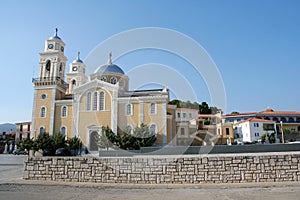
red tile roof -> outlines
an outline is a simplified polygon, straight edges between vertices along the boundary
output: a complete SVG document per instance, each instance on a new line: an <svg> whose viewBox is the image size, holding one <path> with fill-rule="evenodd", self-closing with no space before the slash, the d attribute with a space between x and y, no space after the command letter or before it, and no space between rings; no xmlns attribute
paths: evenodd
<svg viewBox="0 0 300 200"><path fill-rule="evenodd" d="M275 121L262 119L256 118L249 118L251 119L244 120L240 122L239 122L235 124L239 124L247 122L256 122L271 123L275 123Z"/></svg>
<svg viewBox="0 0 300 200"><path fill-rule="evenodd" d="M274 115L272 116L277 115L300 115L300 112L292 111L275 111L269 108L265 110L260 112L248 112L236 114L226 114L225 116L229 117L234 116L239 116L256 115Z"/></svg>

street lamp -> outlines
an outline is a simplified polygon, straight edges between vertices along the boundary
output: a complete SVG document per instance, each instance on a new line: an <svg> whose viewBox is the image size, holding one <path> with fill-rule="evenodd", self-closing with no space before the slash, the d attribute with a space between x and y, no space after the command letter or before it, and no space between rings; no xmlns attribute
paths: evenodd
<svg viewBox="0 0 300 200"><path fill-rule="evenodd" d="M283 144L284 142L284 138L283 127L283 123L284 122L280 121L281 128L282 142Z"/></svg>

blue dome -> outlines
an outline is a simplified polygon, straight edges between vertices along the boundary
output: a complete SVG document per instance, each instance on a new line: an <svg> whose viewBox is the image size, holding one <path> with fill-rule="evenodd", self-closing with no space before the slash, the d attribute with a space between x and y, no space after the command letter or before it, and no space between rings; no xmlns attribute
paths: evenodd
<svg viewBox="0 0 300 200"><path fill-rule="evenodd" d="M118 66L114 64L106 64L104 65L99 67L95 72L98 73L117 73L124 74L124 71Z"/></svg>
<svg viewBox="0 0 300 200"><path fill-rule="evenodd" d="M49 40L55 40L53 39L60 40L62 39L59 37L58 36L58 30L56 27L55 31L55 35L50 37Z"/></svg>
<svg viewBox="0 0 300 200"><path fill-rule="evenodd" d="M73 63L82 63L84 62L80 59L76 59L71 62Z"/></svg>
<svg viewBox="0 0 300 200"><path fill-rule="evenodd" d="M56 35L52 36L48 39L51 40L55 40L53 39L61 40L61 38Z"/></svg>

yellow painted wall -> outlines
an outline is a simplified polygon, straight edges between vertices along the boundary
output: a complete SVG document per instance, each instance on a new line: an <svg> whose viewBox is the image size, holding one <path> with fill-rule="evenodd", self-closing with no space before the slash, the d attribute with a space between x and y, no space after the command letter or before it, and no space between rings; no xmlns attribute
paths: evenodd
<svg viewBox="0 0 300 200"><path fill-rule="evenodd" d="M101 92L99 91L104 91L105 95L105 110L101 111L97 110L97 111L90 110L92 111L87 111L87 95L88 91L84 94L82 96L80 100L79 113L79 117L78 121L79 121L78 127L78 131L80 138L84 144L88 143L87 139L89 138L87 137L88 131L88 127L93 125L98 126L107 126L111 127L111 97L109 93L111 93L111 91L106 91L101 89L97 89L96 91ZM96 90L90 90L92 94L92 100L93 98L93 93ZM93 106L93 104L91 104L91 109ZM99 97L99 93L98 94L98 99Z"/></svg>
<svg viewBox="0 0 300 200"><path fill-rule="evenodd" d="M55 134L60 132L61 127L64 126L67 128L67 136L68 138L72 138L73 136L73 122L74 116L73 109L73 105L67 105L67 117L61 117L61 113L62 105L58 105L57 107L56 105L55 114L54 131Z"/></svg>
<svg viewBox="0 0 300 200"><path fill-rule="evenodd" d="M34 137L36 138L39 133L39 128L44 125L46 133L47 132L49 132L50 128L50 114L52 109L52 102L53 96L52 94L54 89L40 89L42 90L37 90L36 102L35 109L36 109L34 115ZM41 108L42 106L46 107L46 116L45 118L41 118L40 115ZM47 96L47 98L43 100L41 97L42 94L46 94Z"/></svg>

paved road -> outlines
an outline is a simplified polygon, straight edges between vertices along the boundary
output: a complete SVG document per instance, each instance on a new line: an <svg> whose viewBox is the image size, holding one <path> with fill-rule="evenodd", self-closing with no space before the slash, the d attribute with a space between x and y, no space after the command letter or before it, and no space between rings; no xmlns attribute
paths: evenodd
<svg viewBox="0 0 300 200"><path fill-rule="evenodd" d="M18 156L0 155L0 200L10 200L23 199L34 200L77 199L126 199L141 199L145 200L162 199L170 200L209 199L243 199L248 200L259 199L274 200L278 199L293 200L300 200L300 182L294 183L240 184L225 184L183 185L124 185L114 184L114 185L90 183L73 183L53 182L31 181L22 180L23 163L24 157Z"/></svg>

